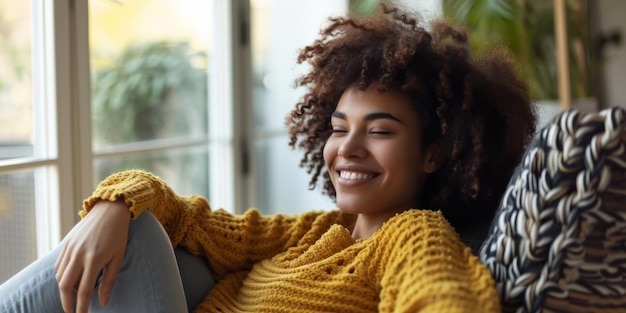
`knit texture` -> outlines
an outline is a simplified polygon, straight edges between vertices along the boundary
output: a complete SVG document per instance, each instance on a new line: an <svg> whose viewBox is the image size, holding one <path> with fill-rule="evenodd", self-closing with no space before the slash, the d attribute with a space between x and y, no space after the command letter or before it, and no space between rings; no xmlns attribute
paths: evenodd
<svg viewBox="0 0 626 313"><path fill-rule="evenodd" d="M241 215L233 215L223 210L211 210L207 201L200 196L178 196L159 178L149 173L134 170L115 174L102 181L92 196L85 200L81 216L85 216L98 199L113 200L122 196L130 206L131 214L134 219L145 210L150 210L164 226L174 246L182 245L192 253L206 257L218 282L195 312L500 312L494 282L489 272L460 240L457 234L440 212L425 210L409 210L390 219L371 238L355 241L350 234L356 217L338 212L313 212L297 215L281 215L263 216L254 208Z"/></svg>
<svg viewBox="0 0 626 313"><path fill-rule="evenodd" d="M480 252L481 259L490 269L494 277L504 312L626 312L626 195L626 110L616 107L596 113L582 113L572 109L562 112L547 126L536 133L519 167L511 178L488 236Z"/></svg>

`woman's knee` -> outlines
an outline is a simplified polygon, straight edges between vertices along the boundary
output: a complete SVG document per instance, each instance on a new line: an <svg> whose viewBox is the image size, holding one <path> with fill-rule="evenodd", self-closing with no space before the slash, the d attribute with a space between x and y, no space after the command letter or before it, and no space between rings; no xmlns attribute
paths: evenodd
<svg viewBox="0 0 626 313"><path fill-rule="evenodd" d="M207 262L203 257L194 255L181 246L174 249L166 232L156 217L148 211L141 214L136 220L132 221L129 231L129 249L138 249L151 254L142 257L158 263L155 267L163 274L159 276L168 276L172 279L176 278L178 281L174 284L182 284L182 288L188 308L191 310L201 303L208 293L215 285L213 275ZM168 273L163 273L163 271L168 271ZM131 253L139 253L135 251Z"/></svg>

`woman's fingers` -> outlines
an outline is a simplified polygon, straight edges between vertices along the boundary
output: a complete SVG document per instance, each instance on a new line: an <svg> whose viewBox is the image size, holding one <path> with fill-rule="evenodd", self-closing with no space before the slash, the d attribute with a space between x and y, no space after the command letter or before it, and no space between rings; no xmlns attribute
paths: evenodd
<svg viewBox="0 0 626 313"><path fill-rule="evenodd" d="M89 263L85 269L77 287L76 294L76 313L88 313L89 306L96 282L101 266L93 263Z"/></svg>
<svg viewBox="0 0 626 313"><path fill-rule="evenodd" d="M55 277L58 283L60 283L63 276L67 267L67 262L70 261L65 258L61 259L60 257L57 261L56 269L56 273Z"/></svg>
<svg viewBox="0 0 626 313"><path fill-rule="evenodd" d="M111 290L112 290L123 259L123 257L116 257L111 260L111 262L105 267L99 287L98 293L99 301L102 306L107 306L109 301Z"/></svg>
<svg viewBox="0 0 626 313"><path fill-rule="evenodd" d="M61 251L55 263L55 268L57 271L58 274L60 268L65 265L64 264L65 259L64 257L67 247L67 245L65 245L61 250Z"/></svg>
<svg viewBox="0 0 626 313"><path fill-rule="evenodd" d="M75 291L81 279L82 275L82 268L78 268L77 266L70 263L64 270L62 275L57 274L57 279L61 301L64 312L69 313L74 312Z"/></svg>
<svg viewBox="0 0 626 313"><path fill-rule="evenodd" d="M106 262L106 258L102 257L92 256L87 253L71 253L74 251L65 253L65 257L57 261L58 266L56 278L58 283L62 305L65 312L74 312L75 308L77 313L89 312L88 310L97 280L101 269L105 269L100 288L99 297L102 305L108 304L108 297L114 284L115 280L123 259L123 255L112 258L107 264L101 264L102 261ZM106 294L106 301L103 300Z"/></svg>

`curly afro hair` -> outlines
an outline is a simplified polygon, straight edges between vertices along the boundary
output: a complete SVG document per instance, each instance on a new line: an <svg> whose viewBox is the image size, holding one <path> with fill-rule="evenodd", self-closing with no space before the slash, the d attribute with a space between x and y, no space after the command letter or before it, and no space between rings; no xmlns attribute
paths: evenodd
<svg viewBox="0 0 626 313"><path fill-rule="evenodd" d="M366 18L348 17L329 18L330 24L321 31L321 38L303 49L298 56L298 63L307 62L312 68L296 80L296 87L306 87L307 92L286 119L290 137L290 147L305 150L301 163L312 176L309 188L314 189L321 176L324 192L334 199L335 193L323 160L323 147L331 132L330 118L343 92L354 85L363 90L376 81L381 92L392 89L401 91L411 98L421 120L423 138L418 138L424 148L436 143L445 161L439 170L427 178L420 199L420 208L441 210L452 224L477 218L491 220L499 200L535 129L535 113L528 96L526 84L518 78L515 64L505 49L495 50L478 57L472 56L466 33L445 21L439 20L430 23L430 31L423 27L418 15L390 4L382 4L374 16Z"/></svg>

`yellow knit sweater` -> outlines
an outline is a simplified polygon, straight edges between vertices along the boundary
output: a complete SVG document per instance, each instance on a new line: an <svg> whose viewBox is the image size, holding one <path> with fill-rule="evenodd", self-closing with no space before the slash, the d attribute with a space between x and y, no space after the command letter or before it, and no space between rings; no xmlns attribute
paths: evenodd
<svg viewBox="0 0 626 313"><path fill-rule="evenodd" d="M176 194L159 178L149 173L134 170L115 174L102 181L92 196L85 200L83 209L80 214L84 217L98 199L112 200L122 196L131 207L131 214L134 219L145 210L150 210L164 226L174 246L181 245L193 253L207 258L218 283L194 312L487 312L499 312L499 304L493 281L488 271L461 241L456 233L439 212L424 210L409 210L390 219L370 238L357 241L352 239L350 232L356 217L338 212L313 212L297 215L262 216L254 208L241 215L233 215L222 210L212 211L204 198L197 196L181 196Z"/></svg>

